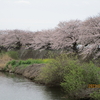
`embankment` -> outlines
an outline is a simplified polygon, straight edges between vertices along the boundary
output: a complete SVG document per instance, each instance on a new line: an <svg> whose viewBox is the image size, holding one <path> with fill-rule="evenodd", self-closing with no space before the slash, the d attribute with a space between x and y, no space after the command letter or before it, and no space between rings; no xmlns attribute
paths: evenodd
<svg viewBox="0 0 100 100"><path fill-rule="evenodd" d="M4 71L8 72L18 74L30 79L34 81L37 76L39 75L40 71L41 68L45 66L45 64L32 64L34 65L30 65L24 68L25 67L19 66L15 68L13 69L12 70L11 66L9 66L6 68L2 68L0 71L2 71L6 72Z"/></svg>

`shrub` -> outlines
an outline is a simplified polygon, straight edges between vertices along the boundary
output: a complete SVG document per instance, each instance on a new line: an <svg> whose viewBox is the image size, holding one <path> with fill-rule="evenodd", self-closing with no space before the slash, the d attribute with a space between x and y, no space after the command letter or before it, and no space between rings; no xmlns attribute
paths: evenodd
<svg viewBox="0 0 100 100"><path fill-rule="evenodd" d="M6 65L7 68L9 64L10 65L12 65L10 66L15 67L17 63L15 60L11 60L13 61L9 61Z"/></svg>
<svg viewBox="0 0 100 100"><path fill-rule="evenodd" d="M60 55L56 57L55 56L55 60L54 58L49 64L48 62L47 66L42 68L41 71L41 72L38 78L36 79L39 80L46 82L45 83L45 84L60 85L60 84L63 80L65 73L68 73L71 67L70 68L70 64L73 64L74 65L76 61L75 59L77 58L73 57L73 59L71 59L67 56L66 55L65 53Z"/></svg>
<svg viewBox="0 0 100 100"><path fill-rule="evenodd" d="M71 94L77 94L81 91L79 90L83 90L87 88L88 88L88 84L99 84L100 82L100 77L99 72L100 74L100 68L96 66L91 62L87 63L83 62L85 63L80 63L78 59L77 58L77 57L72 56L64 54L62 54L60 55L53 60L52 61L51 63L47 64L47 66L42 68L41 71L40 75L38 76L37 81L41 81L42 82L49 85L58 85L56 86L60 85L64 88L65 92L70 95Z"/></svg>
<svg viewBox="0 0 100 100"><path fill-rule="evenodd" d="M78 92L84 88L87 88L88 84L99 84L100 82L100 75L99 77L100 68L96 67L92 62L88 63L85 63L81 65L79 64L73 65L69 67L73 68L68 72L70 73L66 73L64 76L64 82L61 83L61 85L65 90L68 94L73 94L77 93L75 92L80 93Z"/></svg>
<svg viewBox="0 0 100 100"><path fill-rule="evenodd" d="M90 97L95 99L96 100L100 100L100 89L98 92L94 92L90 94Z"/></svg>
<svg viewBox="0 0 100 100"><path fill-rule="evenodd" d="M69 69L69 73L66 73L64 76L64 82L61 83L61 85L67 93L68 94L70 94L71 92L71 94L75 92L76 94L76 91L80 90L82 87L83 89L83 87L85 83L83 80L84 78L82 74L83 69L80 67L76 65L78 64L72 66L74 67L70 70ZM70 65L70 67L71 67L71 66Z"/></svg>
<svg viewBox="0 0 100 100"><path fill-rule="evenodd" d="M82 73L82 74L84 77L84 81L88 84L100 84L100 76L99 78L100 74L100 67L97 67L94 63L90 61L89 63L83 63L82 66L83 70L84 69Z"/></svg>

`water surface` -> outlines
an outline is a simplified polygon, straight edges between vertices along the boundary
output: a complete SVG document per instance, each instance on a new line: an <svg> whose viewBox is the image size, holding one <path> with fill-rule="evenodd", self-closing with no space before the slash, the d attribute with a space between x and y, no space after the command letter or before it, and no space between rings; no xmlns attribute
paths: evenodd
<svg viewBox="0 0 100 100"><path fill-rule="evenodd" d="M5 73L1 73L0 71L0 100L68 100L70 99L65 99L64 96L65 96L63 92L62 92L60 88L52 88L37 84L21 76L13 74Z"/></svg>

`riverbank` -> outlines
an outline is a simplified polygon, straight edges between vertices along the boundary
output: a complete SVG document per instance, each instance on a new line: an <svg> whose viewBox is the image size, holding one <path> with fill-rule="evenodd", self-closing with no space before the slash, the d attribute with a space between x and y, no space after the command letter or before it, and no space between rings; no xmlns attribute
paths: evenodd
<svg viewBox="0 0 100 100"><path fill-rule="evenodd" d="M97 97L99 93L99 88L89 88L88 85L91 84L99 84L100 82L100 77L99 71L100 73L100 68L96 66L93 62L87 62L89 63L84 62L80 62L75 55L67 55L64 53L63 53L52 59L30 59L24 60L18 59L16 60L12 59L8 56L9 59L8 60L6 59L5 61L6 55L7 57L6 53L2 56L1 61L1 63L5 62L4 65L6 66L2 66L0 69L1 71L6 72L12 73L19 74L31 80L40 84L43 84L49 86L61 86L64 90L66 92L67 96L79 99L84 98L87 100L88 100L92 97L90 95L96 92L97 92L97 95L94 97ZM13 56L15 56L14 54ZM99 100L98 98L97 100Z"/></svg>
<svg viewBox="0 0 100 100"><path fill-rule="evenodd" d="M17 67L13 70L10 66L6 69L5 68L5 67L0 70L2 72L14 73L15 74L21 75L31 80L36 83L41 84L47 85L44 83L46 82L40 81L42 80L38 81L36 79L39 75L41 71L41 68L46 67L46 64L32 64L34 65L30 65L24 68L19 66ZM92 88L89 88L85 89L81 91L80 92L77 96L77 98L75 94L73 97L73 95L72 93L71 95L73 98L74 96L74 99L79 100L83 99L81 100L85 99L83 100L90 100L90 95L89 97L90 93L91 93L98 90L99 89ZM94 98L93 100L95 100ZM81 99L78 99L79 98Z"/></svg>
<svg viewBox="0 0 100 100"><path fill-rule="evenodd" d="M13 69L12 70L11 66L7 66L9 67L5 69L5 67L0 70L0 71L5 72L13 73L21 75L27 78L32 80L33 81L37 78L40 72L40 69L43 67L45 67L45 64L32 64L34 65L30 65L24 68L21 66L22 67L19 66Z"/></svg>

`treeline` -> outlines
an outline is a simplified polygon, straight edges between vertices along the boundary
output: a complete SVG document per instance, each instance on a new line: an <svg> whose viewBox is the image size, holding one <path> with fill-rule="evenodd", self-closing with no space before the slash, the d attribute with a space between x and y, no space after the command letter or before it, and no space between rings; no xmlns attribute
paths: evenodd
<svg viewBox="0 0 100 100"><path fill-rule="evenodd" d="M100 52L100 38L99 40L100 34L100 16L94 16L96 17L91 17L85 20L86 21L74 20L61 22L53 29L49 30L45 30L34 32L18 30L10 30L0 31L0 50L7 50L5 51L14 50L20 50L22 55L23 55L26 49L28 50L28 49L41 51L46 50L50 50L52 51L57 50L62 52L63 51L71 52L75 52L82 56L84 60L86 57L90 59L91 58L98 59L100 55L99 50Z"/></svg>

